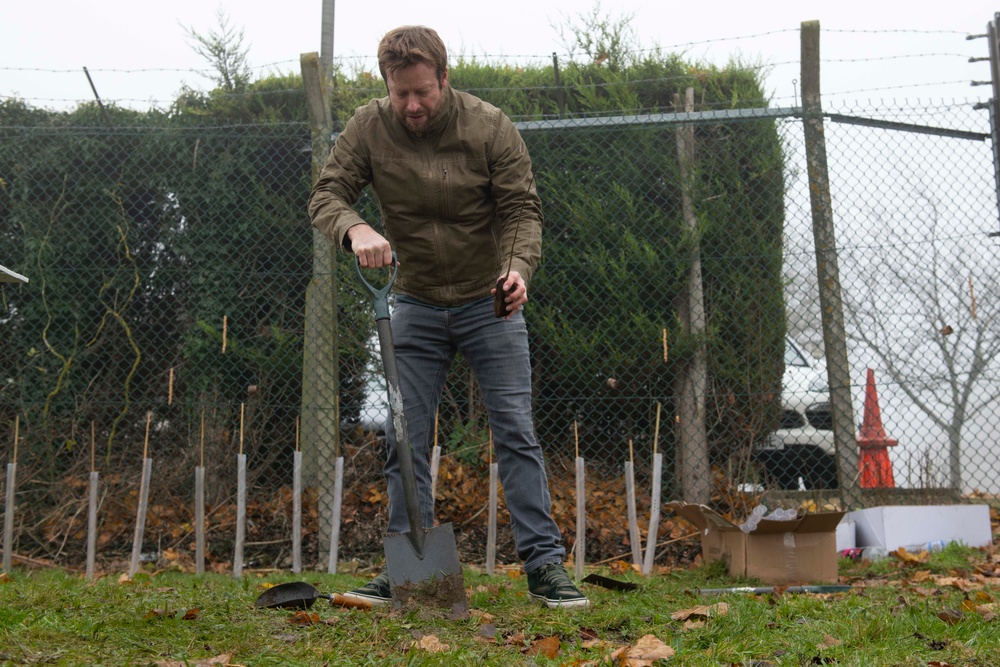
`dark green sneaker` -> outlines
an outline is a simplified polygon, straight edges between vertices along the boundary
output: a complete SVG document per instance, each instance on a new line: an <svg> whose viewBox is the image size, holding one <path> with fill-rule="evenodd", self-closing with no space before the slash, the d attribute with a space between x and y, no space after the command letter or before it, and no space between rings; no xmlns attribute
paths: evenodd
<svg viewBox="0 0 1000 667"><path fill-rule="evenodd" d="M528 574L528 585L530 597L544 604L550 609L565 608L581 608L589 606L589 600L575 586L561 563L550 563Z"/></svg>
<svg viewBox="0 0 1000 667"><path fill-rule="evenodd" d="M344 593L345 597L358 599L367 601L375 605L389 604L392 600L390 582L387 572L383 571L362 587Z"/></svg>

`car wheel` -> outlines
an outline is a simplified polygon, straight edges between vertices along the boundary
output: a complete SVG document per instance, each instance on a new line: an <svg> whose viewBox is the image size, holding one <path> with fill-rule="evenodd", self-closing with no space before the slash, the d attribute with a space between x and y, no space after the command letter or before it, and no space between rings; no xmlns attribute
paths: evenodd
<svg viewBox="0 0 1000 667"><path fill-rule="evenodd" d="M802 454L801 468L803 476L809 489L838 489L837 467L835 458L817 447L807 446L802 448Z"/></svg>

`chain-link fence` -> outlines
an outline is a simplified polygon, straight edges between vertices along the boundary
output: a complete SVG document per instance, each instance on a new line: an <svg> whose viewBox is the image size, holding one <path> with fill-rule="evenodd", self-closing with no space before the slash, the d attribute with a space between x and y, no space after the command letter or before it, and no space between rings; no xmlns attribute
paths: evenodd
<svg viewBox="0 0 1000 667"><path fill-rule="evenodd" d="M574 539L574 458L586 461L589 561L625 553L623 465L634 462L641 514L649 511L654 461L662 460L663 500L681 498L733 508L762 492L858 506L898 493L910 500L997 492L996 418L997 286L989 272L997 212L988 116L966 105L873 104L826 113L825 130L836 245L821 256L839 265L839 286L818 281L809 181L801 110L753 109L519 123L532 155L545 214L543 258L526 311L533 353L536 433L546 452L555 516L569 542ZM237 459L247 456L246 563L285 567L292 550L293 462L302 451L304 561L326 565L332 535L342 558L369 558L380 550L386 503L381 475L386 409L370 302L359 289L351 261L315 240L304 210L310 186L311 138L306 124L58 126L25 122L0 127L0 263L30 278L26 285L4 284L0 322L0 432L7 461L17 462L15 547L20 555L75 566L83 561L88 471L102 473L98 552L108 561L128 554L144 458L153 459L145 545L160 557L191 561L195 470L203 469L207 484L208 559L219 568L230 568L237 511ZM472 372L459 358L445 388L436 422L438 518L458 525L460 548L471 560L483 558L490 431ZM819 294L829 288L842 294L847 359L829 358ZM834 438L829 364L848 368L852 432ZM377 205L368 193L357 206L367 219L377 222ZM502 529L497 552L513 562L512 538ZM845 469L836 447L854 449L857 469Z"/></svg>

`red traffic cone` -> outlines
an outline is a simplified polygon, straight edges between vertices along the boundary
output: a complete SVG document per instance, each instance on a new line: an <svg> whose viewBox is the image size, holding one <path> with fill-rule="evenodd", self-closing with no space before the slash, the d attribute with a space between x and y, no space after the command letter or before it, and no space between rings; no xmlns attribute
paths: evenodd
<svg viewBox="0 0 1000 667"><path fill-rule="evenodd" d="M888 438L882 423L873 369L868 368L863 420L858 439L860 451L859 465L860 469L860 483L863 488L895 487L891 463L889 459L887 447L898 445L898 440Z"/></svg>

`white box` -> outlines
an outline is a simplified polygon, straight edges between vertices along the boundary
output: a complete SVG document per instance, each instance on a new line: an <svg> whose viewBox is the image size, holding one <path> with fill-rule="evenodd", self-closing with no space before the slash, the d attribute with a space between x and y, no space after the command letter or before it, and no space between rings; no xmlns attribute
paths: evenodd
<svg viewBox="0 0 1000 667"><path fill-rule="evenodd" d="M845 516L838 525L836 531L836 549L838 553L847 549L852 549L856 547L856 526L853 521L849 521Z"/></svg>
<svg viewBox="0 0 1000 667"><path fill-rule="evenodd" d="M892 551L902 547L925 544L937 541L958 542L971 547L983 547L992 544L992 533L989 507L985 505L933 505L929 506L884 506L848 512L842 521L855 523L857 547L876 546Z"/></svg>

